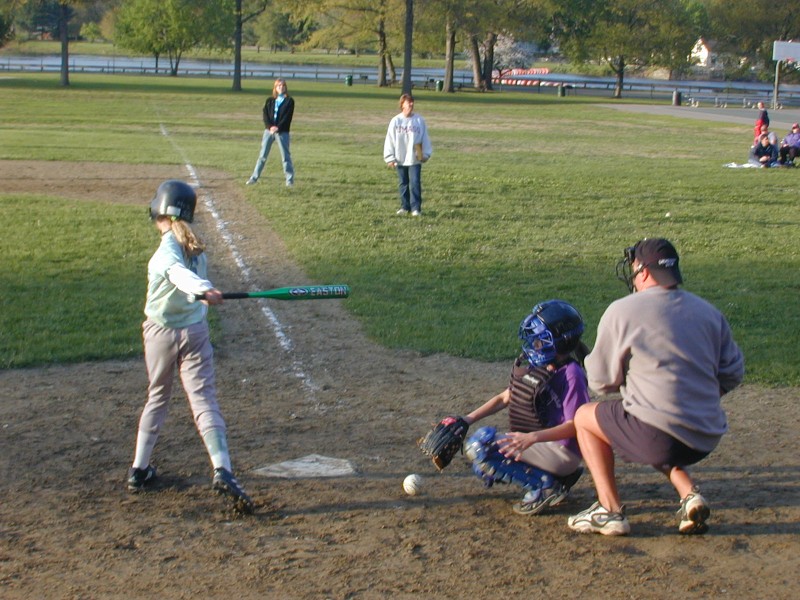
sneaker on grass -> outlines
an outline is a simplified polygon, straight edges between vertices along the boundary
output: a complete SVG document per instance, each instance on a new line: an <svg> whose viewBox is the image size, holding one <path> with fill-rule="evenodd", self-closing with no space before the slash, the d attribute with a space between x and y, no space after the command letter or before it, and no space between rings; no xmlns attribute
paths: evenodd
<svg viewBox="0 0 800 600"><path fill-rule="evenodd" d="M604 508L599 502L596 502L587 509L575 515L568 518L568 526L575 531L583 533L598 533L604 535L627 535L630 531L630 527L627 519L624 514L624 507L621 507L620 512L611 512Z"/></svg>

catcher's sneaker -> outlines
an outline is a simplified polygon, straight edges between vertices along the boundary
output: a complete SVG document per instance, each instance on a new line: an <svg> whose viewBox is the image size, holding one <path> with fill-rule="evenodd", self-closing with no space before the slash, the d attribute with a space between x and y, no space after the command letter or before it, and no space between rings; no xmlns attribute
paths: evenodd
<svg viewBox="0 0 800 600"><path fill-rule="evenodd" d="M157 475L155 467L148 465L145 469L133 468L129 468L127 479L126 481L128 490L135 493L144 490L152 484L156 478Z"/></svg>
<svg viewBox="0 0 800 600"><path fill-rule="evenodd" d="M583 533L599 533L603 535L627 535L630 531L630 527L627 519L624 514L624 507L621 507L620 512L611 512L601 506L599 502L596 502L587 509L575 515L568 518L568 525L572 530Z"/></svg>
<svg viewBox="0 0 800 600"><path fill-rule="evenodd" d="M571 489L580 478L584 471L583 467L579 467L574 472L562 478L556 478L556 482L554 488L554 497L550 503L550 506L556 506L562 503L569 495Z"/></svg>
<svg viewBox="0 0 800 600"><path fill-rule="evenodd" d="M231 500L234 510L240 513L252 514L254 506L252 501L231 472L224 468L217 468L214 472L212 487L218 494L227 496Z"/></svg>
<svg viewBox="0 0 800 600"><path fill-rule="evenodd" d="M703 497L696 491L692 491L682 500L677 514L680 520L679 527L680 534L694 535L705 534L709 528L706 522L710 515L710 510Z"/></svg>
<svg viewBox="0 0 800 600"><path fill-rule="evenodd" d="M554 505L559 496L561 486L558 484L552 488L541 490L534 490L527 492L521 501L516 503L511 507L516 514L525 515L535 515L540 513L547 508Z"/></svg>

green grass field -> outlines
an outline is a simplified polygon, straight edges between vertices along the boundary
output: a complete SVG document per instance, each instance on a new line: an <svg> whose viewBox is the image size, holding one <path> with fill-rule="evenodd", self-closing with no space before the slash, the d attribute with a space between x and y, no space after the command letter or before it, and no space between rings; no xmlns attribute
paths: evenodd
<svg viewBox="0 0 800 600"><path fill-rule="evenodd" d="M493 360L508 359L518 350L515 330L534 302L558 296L577 305L587 321L586 341L591 345L598 320L608 303L627 292L613 272L622 249L645 235L672 238L681 253L685 287L717 305L728 317L747 358L747 381L773 385L800 385L800 358L787 350L798 346L799 321L795 308L800 283L798 186L800 170L729 170L723 163L744 161L750 138L749 126L623 113L596 105L604 99L515 93L417 93L417 109L429 121L435 155L423 170L424 214L421 219L397 218L396 179L382 164L382 145L388 120L396 113L399 90L289 81L297 105L291 138L298 183L290 194L282 189L278 156L270 157L261 183L245 190L248 199L268 218L295 258L316 282L348 282L354 291L346 305L362 320L369 335L386 346ZM0 368L137 354L146 263L156 242L138 208L13 196L0 191L4 235L0 237ZM69 89L59 88L56 75L21 75L0 79L1 159L181 164L174 145L160 133L162 124L193 165L224 170L244 183L256 157L261 133L260 111L272 81L247 81L244 93L231 93L229 80L72 75ZM95 318L98 309L84 301L86 281L115 320L111 324ZM124 242L125 260L108 251L108 243L74 244L90 235ZM47 349L35 343L31 323L49 340ZM47 288L66 280L55 295Z"/></svg>

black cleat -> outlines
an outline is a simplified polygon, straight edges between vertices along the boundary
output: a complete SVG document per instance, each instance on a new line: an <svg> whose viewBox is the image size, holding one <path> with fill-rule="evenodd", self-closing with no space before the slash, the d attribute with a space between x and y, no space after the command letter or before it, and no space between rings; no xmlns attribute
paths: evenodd
<svg viewBox="0 0 800 600"><path fill-rule="evenodd" d="M217 468L214 472L212 487L218 494L227 496L231 500L234 510L243 514L252 514L254 510L254 505L252 501L231 472L224 468Z"/></svg>
<svg viewBox="0 0 800 600"><path fill-rule="evenodd" d="M130 468L128 472L127 483L128 490L135 493L146 489L154 482L157 477L156 468L149 464L145 469L134 468Z"/></svg>

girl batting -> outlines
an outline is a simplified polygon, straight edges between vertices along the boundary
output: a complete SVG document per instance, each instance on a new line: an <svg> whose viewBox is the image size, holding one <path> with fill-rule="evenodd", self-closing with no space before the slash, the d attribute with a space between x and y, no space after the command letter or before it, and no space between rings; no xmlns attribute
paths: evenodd
<svg viewBox="0 0 800 600"><path fill-rule="evenodd" d="M207 320L207 304L221 304L222 295L207 278L207 262L203 244L191 229L197 195L192 187L180 180L168 180L160 185L150 206L150 216L161 235L161 243L148 263L148 284L143 327L144 352L149 381L148 398L139 421L134 460L127 477L127 487L132 492L139 492L151 486L157 477L156 469L149 461L167 414L175 373L179 372L197 427L208 453L214 470L212 489L229 498L236 512L249 513L253 512L253 503L233 474L227 443L226 426L217 402L212 348ZM204 300L198 303L193 296L203 295Z"/></svg>

